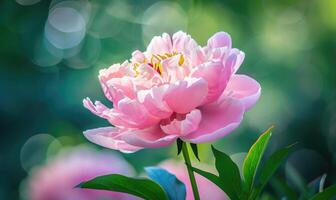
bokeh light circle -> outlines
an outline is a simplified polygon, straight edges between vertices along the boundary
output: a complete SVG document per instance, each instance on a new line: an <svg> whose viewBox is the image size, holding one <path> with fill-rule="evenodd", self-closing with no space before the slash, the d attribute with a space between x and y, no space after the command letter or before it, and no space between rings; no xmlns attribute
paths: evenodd
<svg viewBox="0 0 336 200"><path fill-rule="evenodd" d="M17 3L23 6L28 6L33 5L41 1L42 0L16 0Z"/></svg>
<svg viewBox="0 0 336 200"><path fill-rule="evenodd" d="M24 170L28 172L35 166L43 164L46 160L48 155L48 151L50 144L55 143L57 139L54 137L48 134L36 134L28 139L22 147L20 153L20 159L21 165Z"/></svg>
<svg viewBox="0 0 336 200"><path fill-rule="evenodd" d="M187 23L188 23L186 14L179 4L172 2L161 1L154 4L145 11L142 18L142 28L144 40L145 43L148 43L153 36L157 35L161 35L163 32L172 33L182 30L186 31L187 27Z"/></svg>
<svg viewBox="0 0 336 200"><path fill-rule="evenodd" d="M66 65L67 65L72 68L77 69L82 69L90 67L98 58L100 54L101 48L101 44L99 39L95 37L88 35L87 36L83 42L83 44L81 47L80 51L75 55L66 59L65 60Z"/></svg>
<svg viewBox="0 0 336 200"><path fill-rule="evenodd" d="M289 156L285 166L286 179L290 185L298 189L303 186L325 173L327 169L327 165L326 162L321 155L317 152L311 149L302 149L293 153Z"/></svg>
<svg viewBox="0 0 336 200"><path fill-rule="evenodd" d="M55 48L51 43L50 45L49 41L44 37L40 38L38 38L35 44L35 48L34 46L32 61L37 65L43 67L53 66L57 64L62 61L63 56L63 52L59 49Z"/></svg>
<svg viewBox="0 0 336 200"><path fill-rule="evenodd" d="M52 9L50 13L47 21L45 27L45 35L48 40L56 47L60 49L66 49L74 47L80 43L83 39L85 35L86 31L86 24L85 20L81 14L81 13L76 10L72 8L64 7L60 7L58 8Z"/></svg>

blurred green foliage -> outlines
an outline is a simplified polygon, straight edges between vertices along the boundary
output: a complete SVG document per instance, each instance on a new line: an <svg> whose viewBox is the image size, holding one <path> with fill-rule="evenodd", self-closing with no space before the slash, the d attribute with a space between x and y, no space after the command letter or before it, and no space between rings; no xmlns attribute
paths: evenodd
<svg viewBox="0 0 336 200"><path fill-rule="evenodd" d="M14 0L0 2L0 111L2 135L0 157L0 199L19 199L20 182L27 176L26 166L31 166L33 155L44 152L40 145L45 146L49 143L45 159L61 148L87 142L82 135L82 130L109 125L106 121L93 115L82 107L82 99L87 96L106 102L97 79L98 70L129 58L131 53L136 49L144 50L150 39L155 35L165 32L172 33L178 30L187 31L203 46L209 37L217 31L225 31L231 34L234 46L246 52L246 60L238 72L249 74L262 84L262 96L257 106L247 113L241 127L215 144L220 150L230 154L239 163L244 154L262 131L271 125L275 124L273 139L266 155L280 147L298 141L298 151L292 154L280 174L288 178L287 182L295 187L295 180L291 180L291 169L294 168L307 183L324 174L327 173L327 185L336 181L336 58L336 0L291 0L279 1L257 0L206 0L166 1L124 0L78 1ZM149 165L153 165L166 158L176 155L176 145L171 147L157 150L144 150L137 153L124 155L138 170ZM201 162L212 162L210 145L204 144L199 147ZM265 195L273 194L275 189L269 186ZM42 137L31 137L40 133L49 134L48 138Z"/></svg>

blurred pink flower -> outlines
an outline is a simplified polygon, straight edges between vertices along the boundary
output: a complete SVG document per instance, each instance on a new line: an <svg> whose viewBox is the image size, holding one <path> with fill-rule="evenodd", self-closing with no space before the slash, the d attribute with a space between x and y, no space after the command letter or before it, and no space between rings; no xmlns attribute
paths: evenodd
<svg viewBox="0 0 336 200"><path fill-rule="evenodd" d="M207 46L201 47L187 34L180 31L171 36L165 33L161 36L154 37L147 48L146 52L134 51L131 60L120 64L115 64L108 68L100 71L99 79L106 97L113 103L114 108L109 108L98 101L94 103L88 98L83 100L85 107L95 114L109 121L114 127L101 128L85 131L84 135L91 141L105 147L126 152L133 152L143 148L155 148L169 145L178 138L186 142L201 143L214 141L226 135L239 126L244 113L256 103L260 95L261 89L257 81L245 75L235 74L244 60L244 52L231 47L231 38L226 32L215 33L208 41Z"/></svg>
<svg viewBox="0 0 336 200"><path fill-rule="evenodd" d="M194 198L191 185L186 166L181 162L179 162L172 160L167 160L158 165L160 167L164 169L165 169L176 176L176 177L186 185L187 193L186 200L194 200ZM195 173L195 178L197 183L200 196L201 199L221 200L225 200L228 199L225 193L218 187L210 181L203 177ZM212 168L210 166L202 164L202 165L198 164L201 166L195 166L204 170L208 171Z"/></svg>
<svg viewBox="0 0 336 200"><path fill-rule="evenodd" d="M26 192L29 200L86 200L109 199L132 200L138 199L138 198L128 194L113 192L98 190L96 190L73 188L80 183L91 179L97 176L105 175L115 173L126 175L133 175L133 170L129 164L120 157L114 154L101 152L100 153L85 147L78 147L73 150L62 152L54 159L50 161L44 166L39 167L33 170L28 179L26 187Z"/></svg>

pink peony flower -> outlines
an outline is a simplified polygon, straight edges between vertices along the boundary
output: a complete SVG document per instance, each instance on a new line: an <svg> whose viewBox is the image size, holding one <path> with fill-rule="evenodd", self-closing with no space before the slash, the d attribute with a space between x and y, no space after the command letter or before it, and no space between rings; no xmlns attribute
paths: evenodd
<svg viewBox="0 0 336 200"><path fill-rule="evenodd" d="M115 173L126 175L133 175L133 171L130 165L120 157L114 154L108 153L100 153L84 147L79 147L73 150L60 153L56 158L50 161L45 165L33 170L28 179L26 187L28 199L35 200L85 200L108 199L134 200L139 198L127 194L115 192L96 190L73 188L80 183L91 179L97 176L105 175Z"/></svg>
<svg viewBox="0 0 336 200"><path fill-rule="evenodd" d="M214 141L226 135L238 127L243 117L244 112L253 106L260 96L261 88L257 81L245 75L236 74L244 58L244 52L231 47L231 38L227 33L221 32L215 34L208 41L207 46L201 47L187 34L180 31L171 36L165 33L161 36L154 37L145 52L137 51L133 52L131 60L120 64L115 64L108 68L100 71L99 79L106 97L113 103L114 108L109 108L98 101L94 103L88 98L84 99L84 106L97 115L109 121L114 127L101 128L85 131L84 135L91 141L105 147L126 152L133 152L143 148L151 148L167 146L179 138L186 142L201 143Z"/></svg>
<svg viewBox="0 0 336 200"><path fill-rule="evenodd" d="M160 167L175 175L178 179L186 185L186 200L194 200L194 198L192 188L188 174L186 166L182 162L178 162L173 160L167 160L158 165L160 166ZM221 200L225 200L228 199L228 198L224 192L217 186L213 183L205 178L195 173L195 178L197 183L200 196L201 199ZM202 166L196 166L207 171L212 168L211 167L203 164Z"/></svg>

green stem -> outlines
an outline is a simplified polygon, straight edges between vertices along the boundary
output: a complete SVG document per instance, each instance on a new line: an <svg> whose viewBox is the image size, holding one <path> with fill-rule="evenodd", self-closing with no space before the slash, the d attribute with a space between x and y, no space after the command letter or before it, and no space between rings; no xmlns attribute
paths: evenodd
<svg viewBox="0 0 336 200"><path fill-rule="evenodd" d="M191 163L188 150L186 145L187 144L183 142L182 146L182 150L183 156L187 166L189 177L193 192L195 200L200 200L200 199L196 182L195 177L193 172Z"/></svg>

